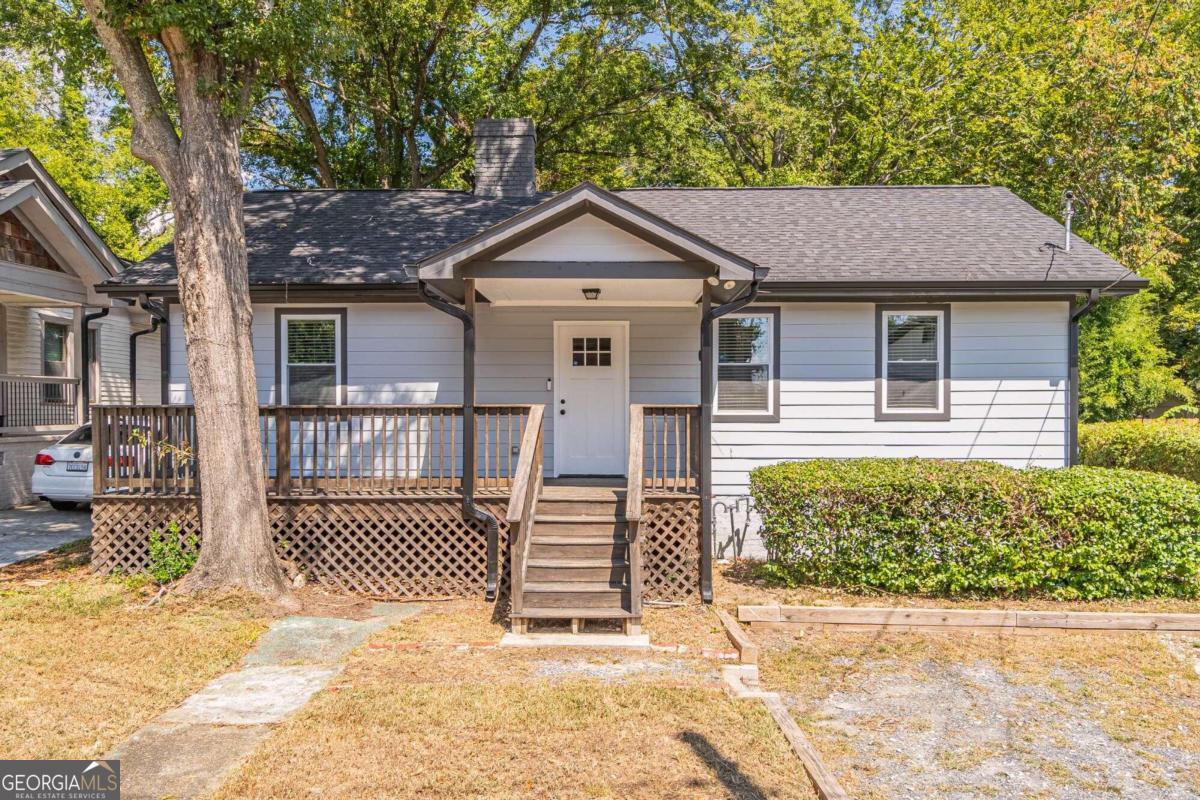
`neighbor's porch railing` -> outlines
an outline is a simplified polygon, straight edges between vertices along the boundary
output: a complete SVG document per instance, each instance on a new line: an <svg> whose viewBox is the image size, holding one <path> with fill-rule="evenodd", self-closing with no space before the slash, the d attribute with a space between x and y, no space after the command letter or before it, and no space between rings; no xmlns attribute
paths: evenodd
<svg viewBox="0 0 1200 800"><path fill-rule="evenodd" d="M0 374L0 433L33 433L52 428L68 428L79 424L79 378Z"/></svg>
<svg viewBox="0 0 1200 800"><path fill-rule="evenodd" d="M326 496L455 493L460 488L463 471L461 451L463 407L448 405L400 405L388 406L262 406L259 426L268 494L279 496ZM199 493L194 410L190 405L98 406L93 407L94 493L193 495ZM531 407L526 405L476 405L476 493L505 494L511 487Z"/></svg>

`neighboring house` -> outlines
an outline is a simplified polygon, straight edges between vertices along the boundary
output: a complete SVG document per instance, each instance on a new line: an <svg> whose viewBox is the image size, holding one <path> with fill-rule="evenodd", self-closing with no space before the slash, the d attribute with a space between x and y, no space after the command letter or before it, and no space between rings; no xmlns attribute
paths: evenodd
<svg viewBox="0 0 1200 800"><path fill-rule="evenodd" d="M94 286L119 274L125 265L112 253L28 150L0 150L0 509L28 501L34 454L83 421L90 398L104 402L130 402L130 334L150 330L151 317L128 300L97 293ZM159 334L140 336L137 400L158 402L161 391Z"/></svg>
<svg viewBox="0 0 1200 800"><path fill-rule="evenodd" d="M244 196L259 397L263 405L463 404L465 379L480 404L544 404L544 476L627 476L632 404L648 404L645 465L647 491L680 477L701 497L699 527L715 538L715 555L762 554L747 491L751 468L784 460L821 457L906 456L992 460L1015 466L1061 466L1071 460L1074 413L1072 309L1082 298L1131 294L1146 283L1077 236L1066 251L1063 227L1004 188L984 186L892 186L723 189L657 188L608 191L588 183L554 195L535 191L533 126L529 120L488 120L476 126L476 191L270 191ZM172 251L169 247L97 287L112 297L152 296L169 308L168 402L191 402ZM463 316L474 320L475 359L464 364ZM291 444L292 471L310 469L297 456L298 439ZM498 446L488 453L499 459L514 454Z"/></svg>

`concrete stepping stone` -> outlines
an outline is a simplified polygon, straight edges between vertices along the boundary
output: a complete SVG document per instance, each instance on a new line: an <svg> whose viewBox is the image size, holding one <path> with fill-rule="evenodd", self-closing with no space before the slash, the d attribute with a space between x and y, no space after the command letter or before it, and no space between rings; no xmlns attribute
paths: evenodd
<svg viewBox="0 0 1200 800"><path fill-rule="evenodd" d="M126 800L191 799L211 793L270 732L272 726L298 711L341 670L344 658L370 636L396 621L417 614L424 608L421 604L377 603L371 608L375 616L363 621L318 617L289 617L274 623L244 660L243 669L216 678L177 707L158 717L105 757L121 760L121 796Z"/></svg>

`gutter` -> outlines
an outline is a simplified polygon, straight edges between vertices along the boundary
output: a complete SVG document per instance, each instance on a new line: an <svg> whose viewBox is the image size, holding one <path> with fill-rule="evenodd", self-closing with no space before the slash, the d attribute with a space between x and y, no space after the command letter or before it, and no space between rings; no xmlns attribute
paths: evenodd
<svg viewBox="0 0 1200 800"><path fill-rule="evenodd" d="M713 600L712 571L713 541L712 483L711 478L713 398L714 391L713 336L712 323L720 317L737 311L756 300L759 294L761 278L751 282L745 294L719 306L712 307L707 282L703 301L704 305L701 326L701 372L700 457L699 478L701 498L700 512L701 542L701 597L703 602L710 604Z"/></svg>
<svg viewBox="0 0 1200 800"><path fill-rule="evenodd" d="M1067 466L1076 466L1079 462L1079 438L1078 434L1079 420L1079 335L1080 319L1093 310L1099 302L1102 291L1092 287L1085 302L1071 310L1068 326L1068 389L1069 393L1068 408L1068 443Z"/></svg>
<svg viewBox="0 0 1200 800"><path fill-rule="evenodd" d="M137 304L152 317L150 328L131 333L129 337L129 377L131 392L131 403L137 406L137 346L139 338L157 332L161 324L166 321L166 315L143 295L139 299Z"/></svg>
<svg viewBox="0 0 1200 800"><path fill-rule="evenodd" d="M92 390L91 381L91 362L95 355L91 352L89 331L91 322L108 316L111 310L111 306L102 309L98 312L84 315L82 322L82 340L81 344L82 364L82 372L80 379L83 398L82 421L86 422L90 421L91 394Z"/></svg>
<svg viewBox="0 0 1200 800"><path fill-rule="evenodd" d="M487 532L487 571L485 596L488 601L496 600L498 582L499 524L496 517L476 505L474 498L475 464L475 322L473 314L466 309L445 301L430 293L424 281L418 281L418 294L426 304L461 321L463 325L463 421L462 454L463 473L461 482L462 494L462 513L464 521L473 521L483 525ZM473 286L467 290L473 293Z"/></svg>

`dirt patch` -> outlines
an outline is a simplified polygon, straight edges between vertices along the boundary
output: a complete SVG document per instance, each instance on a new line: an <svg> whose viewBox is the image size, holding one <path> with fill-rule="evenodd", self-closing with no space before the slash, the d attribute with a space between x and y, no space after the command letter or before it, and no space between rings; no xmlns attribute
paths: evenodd
<svg viewBox="0 0 1200 800"><path fill-rule="evenodd" d="M799 637L765 636L764 683L784 692L797 720L854 795L876 798L989 798L993 797L1179 799L1200 797L1200 680L1152 635L1101 636L1069 635L1036 637L841 633Z"/></svg>

